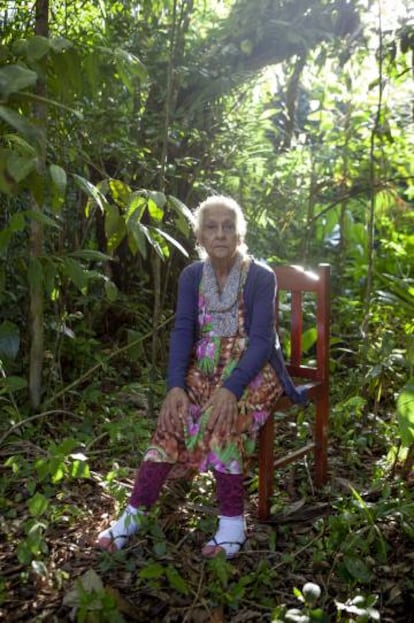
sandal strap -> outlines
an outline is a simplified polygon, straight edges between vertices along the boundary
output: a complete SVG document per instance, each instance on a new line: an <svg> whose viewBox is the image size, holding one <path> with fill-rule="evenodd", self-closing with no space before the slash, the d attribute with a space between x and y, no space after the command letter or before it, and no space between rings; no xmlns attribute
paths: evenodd
<svg viewBox="0 0 414 623"><path fill-rule="evenodd" d="M124 540L128 540L128 537L129 538L127 534L115 535L113 533L111 528L108 528L100 533L98 537L98 541L103 538L106 538L111 540L111 542L116 544L117 539Z"/></svg>
<svg viewBox="0 0 414 623"><path fill-rule="evenodd" d="M226 559L231 559L237 556L247 541L247 536L242 542L238 541L218 541L216 537L212 537L210 541L207 543L203 549L207 548L211 548L213 552L204 554L207 558L211 558L216 556L219 553L214 551L218 547L225 555Z"/></svg>
<svg viewBox="0 0 414 623"><path fill-rule="evenodd" d="M210 540L214 542L214 546L221 547L225 545L237 545L241 548L243 547L247 540L247 538L245 538L242 542L240 541L222 541L218 542L214 536Z"/></svg>

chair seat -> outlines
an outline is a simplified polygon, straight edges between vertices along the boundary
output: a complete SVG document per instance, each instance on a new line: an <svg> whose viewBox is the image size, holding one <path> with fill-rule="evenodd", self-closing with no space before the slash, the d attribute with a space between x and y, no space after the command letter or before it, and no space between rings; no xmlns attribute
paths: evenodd
<svg viewBox="0 0 414 623"><path fill-rule="evenodd" d="M311 401L317 397L321 391L322 387L322 383L317 381L309 381L311 382L297 384L296 387L307 390L309 399ZM295 406L295 404L287 395L282 395L275 404L274 411L276 413L280 411L284 412Z"/></svg>

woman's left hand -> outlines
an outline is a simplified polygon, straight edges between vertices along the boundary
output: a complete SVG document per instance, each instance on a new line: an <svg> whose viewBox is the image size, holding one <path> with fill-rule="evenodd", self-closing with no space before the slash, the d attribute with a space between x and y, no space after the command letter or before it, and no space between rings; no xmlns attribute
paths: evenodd
<svg viewBox="0 0 414 623"><path fill-rule="evenodd" d="M203 409L204 410L211 408L211 413L206 428L211 433L215 433L221 438L227 439L230 436L237 434L237 422L238 414L237 399L233 392L223 387L215 391Z"/></svg>

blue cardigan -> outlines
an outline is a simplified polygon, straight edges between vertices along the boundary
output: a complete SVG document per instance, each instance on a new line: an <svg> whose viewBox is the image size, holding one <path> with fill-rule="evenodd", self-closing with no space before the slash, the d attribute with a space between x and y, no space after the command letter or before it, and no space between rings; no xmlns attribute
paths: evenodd
<svg viewBox="0 0 414 623"><path fill-rule="evenodd" d="M306 389L295 386L285 366L278 336L275 330L275 306L276 278L274 272L268 266L253 261L249 269L243 293L245 306L245 326L249 339L247 348L237 365L223 386L234 393L238 401L248 384L253 380L267 362L270 362L277 374L286 395L298 404L307 404L307 394ZM193 346L198 337L198 292L204 263L198 260L182 270L179 280L177 305L174 326L171 333L168 372L168 389L175 387L186 388L185 378L191 358Z"/></svg>

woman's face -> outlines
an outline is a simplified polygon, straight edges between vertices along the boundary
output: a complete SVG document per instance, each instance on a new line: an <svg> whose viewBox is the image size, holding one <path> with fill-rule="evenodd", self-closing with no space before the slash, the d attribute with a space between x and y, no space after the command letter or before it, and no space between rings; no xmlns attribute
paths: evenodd
<svg viewBox="0 0 414 623"><path fill-rule="evenodd" d="M240 243L240 237L236 230L236 217L232 210L222 206L212 206L204 212L203 219L198 238L199 245L203 246L209 257L213 260L224 261L231 260L234 256Z"/></svg>

